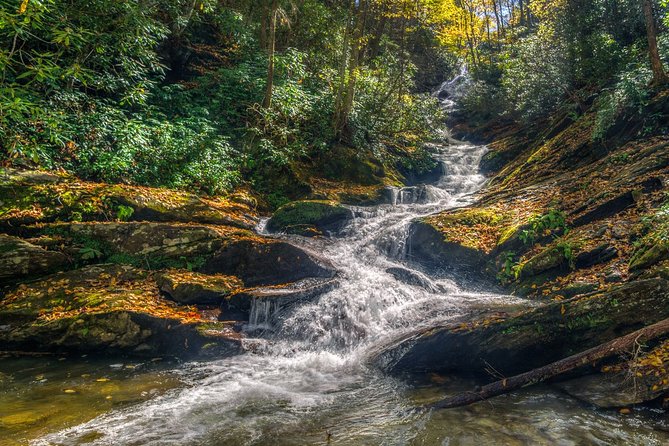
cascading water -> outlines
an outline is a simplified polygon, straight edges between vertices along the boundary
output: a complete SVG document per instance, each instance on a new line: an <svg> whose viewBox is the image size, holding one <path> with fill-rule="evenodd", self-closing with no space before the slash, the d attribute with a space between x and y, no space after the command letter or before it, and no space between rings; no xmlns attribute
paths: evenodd
<svg viewBox="0 0 669 446"><path fill-rule="evenodd" d="M422 399L415 389L368 366L366 360L375 348L419 326L439 323L468 313L474 307L494 308L516 302L510 297L461 289L453 280L431 278L404 263L407 236L411 220L440 210L465 205L486 180L478 172L478 163L487 148L462 143L435 145L435 156L443 165L444 175L437 184L424 187L418 200L393 191L391 204L355 209L357 216L340 239L290 239L322 253L340 270L340 286L310 301L281 310L265 299L254 302L250 329L267 328L246 354L211 362L185 364L180 372L189 385L142 404L116 410L79 426L49 436L35 442L40 445L262 445L336 444L341 445L383 444L474 444L483 438L483 443L509 444L511 437L501 437L510 422L482 415L478 420L460 412L434 415L413 409ZM555 421L555 407L549 403L537 408L534 422L520 421L524 439L535 444L550 444L567 431L603 421L563 402L560 408L565 418L582 417L574 425ZM459 417L469 418L471 432L464 429Z"/></svg>

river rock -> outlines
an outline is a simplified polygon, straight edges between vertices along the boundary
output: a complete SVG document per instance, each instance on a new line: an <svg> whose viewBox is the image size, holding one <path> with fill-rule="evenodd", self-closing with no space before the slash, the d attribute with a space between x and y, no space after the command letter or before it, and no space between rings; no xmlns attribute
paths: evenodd
<svg viewBox="0 0 669 446"><path fill-rule="evenodd" d="M335 202L327 201L306 200L292 202L280 207L274 214L267 223L267 230L273 232L281 232L309 236L328 234L335 234L342 230L350 220L354 218L353 212L349 209Z"/></svg>
<svg viewBox="0 0 669 446"><path fill-rule="evenodd" d="M411 224L408 240L408 258L430 269L442 269L460 271L476 275L482 268L486 261L486 255L483 251L458 243L445 240L444 235L433 226L419 219Z"/></svg>
<svg viewBox="0 0 669 446"><path fill-rule="evenodd" d="M309 301L318 297L325 293L330 291L338 286L339 282L337 278L325 278L317 279L311 278L280 286L259 287L247 289L233 294L222 303L220 320L230 320L238 317L240 313L245 315L245 320L247 320L254 304L261 302L272 302L276 310L288 307L297 303Z"/></svg>
<svg viewBox="0 0 669 446"><path fill-rule="evenodd" d="M436 285L426 276L415 271L400 267L391 267L384 270L393 276L398 281L411 285L416 286L435 292L445 291L442 287Z"/></svg>
<svg viewBox="0 0 669 446"><path fill-rule="evenodd" d="M68 263L68 257L59 252L47 250L18 238L3 234L0 234L0 283L8 282L23 278L45 274L66 266Z"/></svg>
<svg viewBox="0 0 669 446"><path fill-rule="evenodd" d="M604 409L626 407L639 404L653 400L663 394L663 388L659 387L652 389L655 384L651 384L653 380L646 377L633 377L628 373L621 372L617 373L598 373L572 379L554 384L559 388L577 399Z"/></svg>
<svg viewBox="0 0 669 446"><path fill-rule="evenodd" d="M379 358L379 362L389 372L423 371L457 371L482 374L490 367L507 376L532 369L582 351L668 317L669 313L669 281L659 278L651 278L628 283L607 291L579 296L563 301L552 302L527 311L515 314L495 314L477 318L468 322L420 330L391 346Z"/></svg>
<svg viewBox="0 0 669 446"><path fill-rule="evenodd" d="M218 305L234 291L243 288L243 284L241 280L236 277L217 274L213 275L207 275L190 271L176 270L170 270L158 274L156 280L159 290L178 303L187 305L198 304L214 304Z"/></svg>
<svg viewBox="0 0 669 446"><path fill-rule="evenodd" d="M194 308L180 307L162 297L150 273L129 266L113 265L95 265L78 270L55 274L36 282L21 285L9 291L0 303L0 342L4 348L12 350L65 352L72 351L119 353L151 357L166 355L183 357L206 354L223 356L241 352L240 338L228 324L205 320Z"/></svg>
<svg viewBox="0 0 669 446"><path fill-rule="evenodd" d="M289 283L308 278L333 278L337 270L326 260L313 253L304 250L284 241L269 239L250 239L228 240L223 247L208 258L200 271L207 274L223 274L239 277L247 286L274 285Z"/></svg>

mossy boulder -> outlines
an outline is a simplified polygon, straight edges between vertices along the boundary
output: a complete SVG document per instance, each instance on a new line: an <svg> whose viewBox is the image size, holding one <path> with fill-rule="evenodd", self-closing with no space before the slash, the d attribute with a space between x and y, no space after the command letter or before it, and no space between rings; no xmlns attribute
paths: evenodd
<svg viewBox="0 0 669 446"><path fill-rule="evenodd" d="M0 234L0 284L14 281L30 277L46 274L68 265L69 261L67 256L59 252L47 250L43 248L32 244L24 240L4 234Z"/></svg>
<svg viewBox="0 0 669 446"><path fill-rule="evenodd" d="M470 320L438 327L420 330L392 345L379 357L379 361L386 370L397 373L412 371L456 371L483 375L491 367L507 376L539 367L611 340L642 327L669 317L669 282L661 277L628 283L612 289L545 304L529 310L514 314L498 313L480 316Z"/></svg>
<svg viewBox="0 0 669 446"><path fill-rule="evenodd" d="M28 351L75 351L119 353L143 356L190 356L214 352L221 355L229 355L241 351L239 336L227 324L209 321L193 307L181 307L162 297L152 275L148 272L128 266L114 265L95 265L78 270L51 275L39 281L21 285L9 291L0 302L0 342L5 348ZM205 346L214 344L215 348L203 350Z"/></svg>
<svg viewBox="0 0 669 446"><path fill-rule="evenodd" d="M67 175L38 171L9 169L0 180L0 229L15 230L17 226L43 222L68 221L107 221L111 219L141 221L176 222L194 222L208 224L225 225L248 229L252 229L257 222L253 200L242 192L225 197L205 197L186 192L166 189L125 185L116 185L83 181Z"/></svg>
<svg viewBox="0 0 669 446"><path fill-rule="evenodd" d="M205 226L168 223L129 222L89 222L85 223L64 223L48 225L34 230L39 234L59 238L66 251L76 256L78 261L85 263L95 263L104 262L128 264L153 269L169 267L195 267L203 264L205 259L220 249L229 238L251 235L240 231L224 231Z"/></svg>
<svg viewBox="0 0 669 446"><path fill-rule="evenodd" d="M217 274L209 275L188 271L172 269L158 274L156 278L159 289L177 303L189 305L198 304L219 304L228 296L235 291L243 288L243 282L236 277Z"/></svg>
<svg viewBox="0 0 669 446"><path fill-rule="evenodd" d="M412 223L408 242L410 258L429 267L438 268L453 269L480 275L489 275L485 270L485 263L492 260L498 245L504 241L507 233L514 227L511 216L498 209L492 208L463 208L443 212L418 220Z"/></svg>
<svg viewBox="0 0 669 446"><path fill-rule="evenodd" d="M274 232L282 232L309 236L313 235L330 234L339 232L354 216L351 210L335 202L328 201L307 200L288 203L277 210L267 223L267 230Z"/></svg>

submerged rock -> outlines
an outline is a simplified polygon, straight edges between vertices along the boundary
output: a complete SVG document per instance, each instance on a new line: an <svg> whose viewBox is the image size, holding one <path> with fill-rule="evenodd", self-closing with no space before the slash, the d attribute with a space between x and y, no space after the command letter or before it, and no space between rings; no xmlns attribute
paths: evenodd
<svg viewBox="0 0 669 446"><path fill-rule="evenodd" d="M335 234L343 229L349 221L354 218L353 212L349 209L335 202L327 201L295 201L287 204L279 208L270 219L267 224L267 230L273 232L282 232L301 235L311 236L325 234Z"/></svg>
<svg viewBox="0 0 669 446"><path fill-rule="evenodd" d="M179 306L161 297L151 273L128 266L114 265L96 265L73 271L55 274L33 283L21 285L8 292L0 303L0 343L7 349L30 351L74 351L120 353L143 356L188 356L205 354L230 355L241 351L240 338L228 324L206 320L193 308Z"/></svg>
<svg viewBox="0 0 669 446"><path fill-rule="evenodd" d="M0 234L0 283L9 282L28 277L42 275L56 270L67 265L69 261L67 256L59 252L47 250L19 238L13 237L8 235Z"/></svg>

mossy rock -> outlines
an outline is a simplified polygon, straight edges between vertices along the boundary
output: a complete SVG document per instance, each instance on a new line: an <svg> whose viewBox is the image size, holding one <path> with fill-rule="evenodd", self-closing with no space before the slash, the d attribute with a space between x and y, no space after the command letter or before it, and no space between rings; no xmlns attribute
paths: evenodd
<svg viewBox="0 0 669 446"><path fill-rule="evenodd" d="M179 270L168 270L157 275L157 282L159 289L177 303L189 305L198 304L219 304L232 293L237 290L243 288L243 282L236 277L217 274L211 275L207 275L189 271Z"/></svg>
<svg viewBox="0 0 669 446"><path fill-rule="evenodd" d="M660 277L628 283L611 289L575 297L571 299L547 303L515 314L495 313L467 319L460 322L434 328L419 329L416 333L406 336L405 341L391 345L387 352L381 354L378 359L386 370L398 373L413 371L455 371L482 375L491 367L507 376L527 371L588 349L669 317L669 283Z"/></svg>
<svg viewBox="0 0 669 446"><path fill-rule="evenodd" d="M151 273L128 266L114 265L96 265L81 269L52 275L35 282L21 285L7 292L0 304L0 342L5 348L29 351L75 351L116 353L143 356L187 356L200 355L202 346L215 342L221 355L241 352L239 336L226 324L207 321L194 307L181 307L162 297ZM208 326L209 334L202 334L202 325Z"/></svg>
<svg viewBox="0 0 669 446"><path fill-rule="evenodd" d="M424 222L432 226L443 235L445 241L461 245L464 247L483 252L487 254L495 249L511 223L509 216L495 208L464 208L444 212L425 218Z"/></svg>
<svg viewBox="0 0 669 446"><path fill-rule="evenodd" d="M543 250L522 264L519 275L520 279L525 279L540 275L547 272L562 268L566 268L568 266L568 262L563 252L556 248L551 246Z"/></svg>
<svg viewBox="0 0 669 446"><path fill-rule="evenodd" d="M324 234L330 234L339 232L354 216L351 210L335 202L328 201L307 200L288 203L278 209L267 223L267 230L274 232L282 232L310 236Z"/></svg>
<svg viewBox="0 0 669 446"><path fill-rule="evenodd" d="M257 223L253 202L238 195L226 197L205 197L186 192L159 188L86 182L67 175L38 171L9 169L0 180L0 226L13 231L17 226L37 223L63 221L106 221L110 219L142 221L200 223L232 226L251 230Z"/></svg>
<svg viewBox="0 0 669 446"><path fill-rule="evenodd" d="M639 247L634 253L630 261L629 270L635 272L647 269L665 260L669 260L669 242L667 241L651 244L645 244Z"/></svg>
<svg viewBox="0 0 669 446"><path fill-rule="evenodd" d="M59 252L47 250L41 247L31 244L24 240L4 234L0 234L0 283L4 283L41 275L46 274L65 267L69 264L69 260L67 256Z"/></svg>

